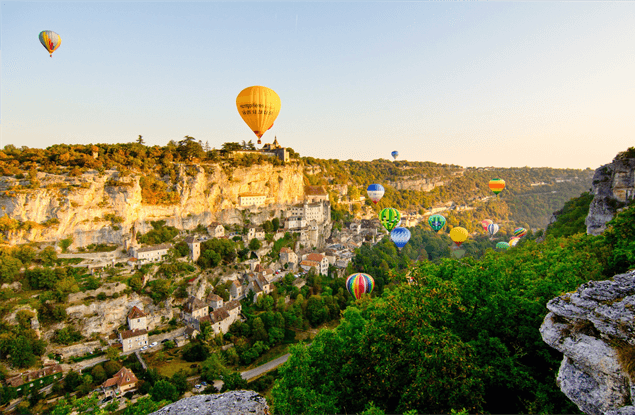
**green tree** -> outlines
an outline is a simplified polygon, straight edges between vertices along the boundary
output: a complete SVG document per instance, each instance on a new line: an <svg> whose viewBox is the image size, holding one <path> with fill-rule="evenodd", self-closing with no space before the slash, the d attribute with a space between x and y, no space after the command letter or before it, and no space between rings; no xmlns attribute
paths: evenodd
<svg viewBox="0 0 635 415"><path fill-rule="evenodd" d="M159 380L150 390L150 395L153 401L158 402L165 400L173 402L177 400L179 396L179 393L175 385L166 380Z"/></svg>
<svg viewBox="0 0 635 415"><path fill-rule="evenodd" d="M102 384L107 378L106 373L102 365L95 365L91 371L91 375L94 380L96 384Z"/></svg>
<svg viewBox="0 0 635 415"><path fill-rule="evenodd" d="M262 243L257 238L253 238L249 243L249 245L248 245L250 250L255 251L259 250L262 246Z"/></svg>
<svg viewBox="0 0 635 415"><path fill-rule="evenodd" d="M178 391L179 395L183 393L188 390L188 386L187 375L188 374L181 370L174 374L170 380L171 384L175 386L177 391Z"/></svg>

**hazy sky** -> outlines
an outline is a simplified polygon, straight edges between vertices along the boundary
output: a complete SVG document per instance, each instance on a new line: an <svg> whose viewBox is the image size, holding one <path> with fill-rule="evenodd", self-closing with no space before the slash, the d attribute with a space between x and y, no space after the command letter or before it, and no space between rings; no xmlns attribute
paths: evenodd
<svg viewBox="0 0 635 415"><path fill-rule="evenodd" d="M594 168L611 161L617 153L635 145L635 2L198 2L194 3L150 2L1 2L1 144L44 148L56 143L130 143L142 135L146 143L162 145L189 135L219 149L223 142L257 140L236 111L235 98L243 88L260 84L276 90L283 105L273 128L263 136L263 143L277 140L307 157L367 160L390 157L391 150L400 152L400 159L458 164L465 166L512 166ZM41 30L53 30L62 37L61 45L51 59L37 38Z"/></svg>

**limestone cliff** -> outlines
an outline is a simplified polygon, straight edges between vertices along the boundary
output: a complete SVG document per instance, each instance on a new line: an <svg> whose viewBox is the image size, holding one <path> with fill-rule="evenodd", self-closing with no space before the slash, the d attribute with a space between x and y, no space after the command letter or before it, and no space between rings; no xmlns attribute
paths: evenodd
<svg viewBox="0 0 635 415"><path fill-rule="evenodd" d="M540 328L540 332L544 341L565 355L558 373L557 383L561 390L585 413L595 415L635 414L633 399L635 392L634 362L635 350L635 270L615 276L610 281L592 281L579 287L575 293L568 293L553 299L547 305L549 312Z"/></svg>
<svg viewBox="0 0 635 415"><path fill-rule="evenodd" d="M84 246L94 243L107 243L122 244L131 237L133 228L138 232L146 232L151 229L150 221L165 220L167 225L182 229L191 229L217 221L225 223L242 223L238 197L242 193L252 192L266 195L268 206L273 209L302 200L304 196L303 169L299 164L291 164L283 167L265 164L242 168L227 169L217 165L180 167L179 173L173 180L165 179L179 195L179 203L167 205L152 205L144 202L140 183L141 175L122 177L118 171L110 170L100 174L94 170L77 177L70 177L38 173L39 189L27 188L28 180L20 180L7 176L0 178L0 217L5 215L22 223L21 228L9 231L5 236L9 243L16 244L31 242L54 242L72 236L75 241L71 248Z"/></svg>
<svg viewBox="0 0 635 415"><path fill-rule="evenodd" d="M264 397L253 391L243 390L236 390L218 394L193 396L188 398L185 398L164 407L149 415L179 415L186 414L209 415L265 415L271 413Z"/></svg>
<svg viewBox="0 0 635 415"><path fill-rule="evenodd" d="M593 235L598 235L602 233L606 227L606 223L610 221L616 213L617 209L635 198L635 158L619 157L619 156L614 159L612 163L599 167L595 172L593 179L593 186L592 191L594 198L590 206L589 213L586 219L587 233Z"/></svg>

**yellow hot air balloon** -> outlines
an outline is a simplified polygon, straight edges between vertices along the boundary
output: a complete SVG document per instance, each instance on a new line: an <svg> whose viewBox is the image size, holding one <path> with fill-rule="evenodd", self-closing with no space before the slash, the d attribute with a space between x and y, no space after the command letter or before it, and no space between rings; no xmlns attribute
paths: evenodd
<svg viewBox="0 0 635 415"><path fill-rule="evenodd" d="M258 138L258 144L261 144L261 138L264 133L272 127L280 111L281 103L280 98L274 90L263 86L253 86L244 89L238 95L236 99L236 103L238 111L244 121L255 134Z"/></svg>
<svg viewBox="0 0 635 415"><path fill-rule="evenodd" d="M468 232L465 228L461 227L454 227L450 232L449 236L456 245L459 246L466 240L469 234Z"/></svg>

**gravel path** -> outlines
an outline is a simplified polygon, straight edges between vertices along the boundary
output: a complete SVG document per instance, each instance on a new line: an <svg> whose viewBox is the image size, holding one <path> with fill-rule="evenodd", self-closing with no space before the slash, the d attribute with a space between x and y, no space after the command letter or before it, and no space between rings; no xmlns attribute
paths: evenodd
<svg viewBox="0 0 635 415"><path fill-rule="evenodd" d="M241 373L242 379L248 380L256 377L262 374L274 369L287 361L290 355L291 354L286 354L282 356L264 364L255 368L256 369L249 370Z"/></svg>

